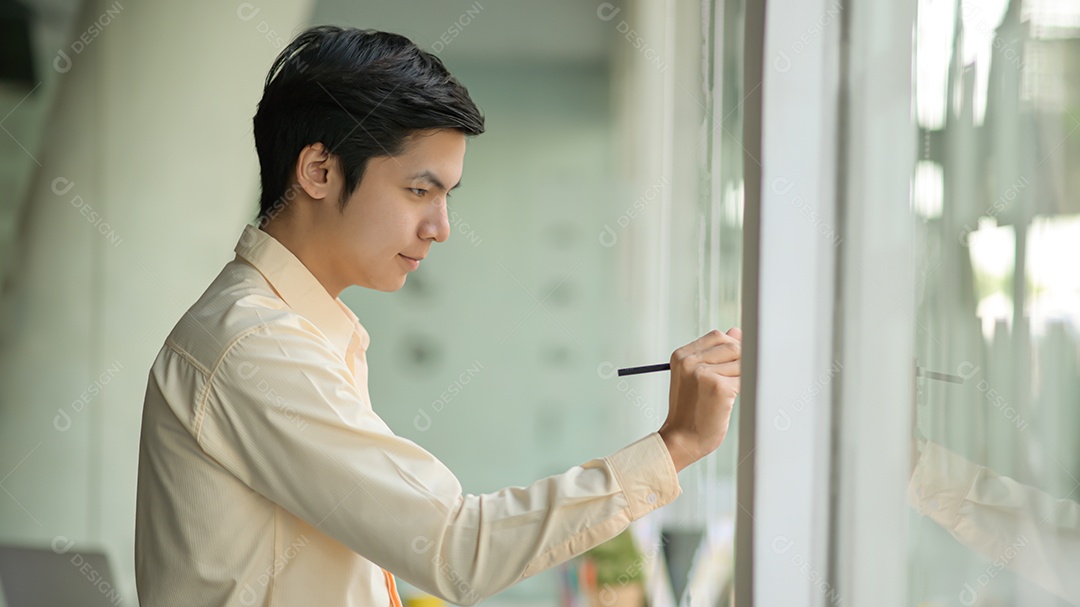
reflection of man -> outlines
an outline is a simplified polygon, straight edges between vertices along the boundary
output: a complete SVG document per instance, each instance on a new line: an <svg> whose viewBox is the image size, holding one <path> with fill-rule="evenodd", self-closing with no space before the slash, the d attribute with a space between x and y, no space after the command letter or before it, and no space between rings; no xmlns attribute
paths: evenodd
<svg viewBox="0 0 1080 607"><path fill-rule="evenodd" d="M350 285L395 292L450 230L445 199L461 178L467 136L483 132L483 118L467 93L438 60L399 35L322 26L305 32L280 54L269 74L253 127L263 180L259 227L245 227L233 259L169 335L150 372L144 407L140 452L135 550L139 600L144 607L247 605L399 605L394 574L453 603L470 604L616 536L634 520L674 500L680 493L676 472L716 449L724 438L739 383L740 331L711 332L673 354L669 414L662 428L616 453L528 485L484 495L466 495L452 472L417 444L395 435L373 411L367 389L367 331L337 296Z"/></svg>
<svg viewBox="0 0 1080 607"><path fill-rule="evenodd" d="M996 571L1008 567L1042 587L1074 604L1080 604L1080 504L1066 499L1057 499L1037 489L1017 482L971 462L935 443L922 442L921 452L909 485L909 500L913 506L952 534L958 541L993 561ZM960 599L973 605L978 588L965 587Z"/></svg>

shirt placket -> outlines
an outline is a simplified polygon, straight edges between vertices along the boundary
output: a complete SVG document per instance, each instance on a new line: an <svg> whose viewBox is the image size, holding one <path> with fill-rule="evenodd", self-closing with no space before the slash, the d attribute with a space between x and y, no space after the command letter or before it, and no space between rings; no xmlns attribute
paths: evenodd
<svg viewBox="0 0 1080 607"><path fill-rule="evenodd" d="M354 331L346 352L346 361L351 373L364 394L365 398L368 398L367 391L366 362L365 353L360 349L361 337L358 332ZM395 576L389 571L382 569L386 586L390 607L402 607L402 603L397 589Z"/></svg>

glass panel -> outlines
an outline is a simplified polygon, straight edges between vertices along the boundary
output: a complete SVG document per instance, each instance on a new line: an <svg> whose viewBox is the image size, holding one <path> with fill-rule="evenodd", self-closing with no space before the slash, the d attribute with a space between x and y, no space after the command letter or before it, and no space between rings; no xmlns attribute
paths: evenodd
<svg viewBox="0 0 1080 607"><path fill-rule="evenodd" d="M1080 272L1080 200L1075 195L1077 174L1070 159L1080 155L1080 76L1080 3L1049 0L919 0L916 28L913 117L921 137L910 202L916 219L916 389L913 471L908 497L912 505L909 541L909 603L913 605L1080 605L1080 380Z"/></svg>
<svg viewBox="0 0 1080 607"><path fill-rule="evenodd" d="M743 195L742 102L746 95L743 74L743 30L744 0L715 0L706 12L711 28L705 41L707 63L704 69L707 110L702 124L707 146L700 172L699 234L685 234L687 238L698 237L701 249L697 310L698 314L697 336L715 328L724 331L733 326L741 326ZM727 606L733 604L735 494L738 446L739 408L736 404L725 441L716 452L692 468L700 507L707 515L702 522L702 539L690 568L680 604Z"/></svg>
<svg viewBox="0 0 1080 607"><path fill-rule="evenodd" d="M675 161L688 165L698 162L697 209L686 208L686 217L673 219L673 250L680 240L696 244L693 254L698 268L696 300L673 301L670 324L675 334L696 313L692 338L715 328L723 331L741 324L742 217L743 201L742 101L746 94L743 81L743 0L719 0L704 3L704 62L699 71L704 81L697 88L706 92L698 104L703 111L697 131L676 148ZM731 605L734 568L734 528L738 409L736 405L727 437L717 452L690 468L681 480L685 494L666 521L662 537L675 597L681 604ZM699 94L688 83L676 85L676 94L688 98ZM676 188L673 205L678 216L684 197ZM678 568L680 540L684 543L683 566ZM684 28L700 27L700 23L684 22Z"/></svg>
<svg viewBox="0 0 1080 607"><path fill-rule="evenodd" d="M706 0L669 6L647 1L603 6L598 14L622 35L616 41L616 107L624 140L620 188L625 200L616 219L599 226L598 242L616 256L621 267L620 285L629 313L621 356L626 366L663 362L671 351L714 328L725 330L740 323L742 248L742 73L742 0ZM737 416L719 451L680 474L683 495L673 504L634 524L627 536L601 546L585 556L596 566L577 569L589 577L594 570L598 588L594 604L666 607L689 604L729 605L733 572L736 440ZM609 391L630 407L625 415L647 431L655 430L666 415L670 379L667 373L606 379Z"/></svg>

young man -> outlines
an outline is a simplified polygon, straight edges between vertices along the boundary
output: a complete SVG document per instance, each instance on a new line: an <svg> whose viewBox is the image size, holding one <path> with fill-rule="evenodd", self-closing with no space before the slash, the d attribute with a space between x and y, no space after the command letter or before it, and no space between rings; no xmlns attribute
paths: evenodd
<svg viewBox="0 0 1080 607"><path fill-rule="evenodd" d="M249 605L399 605L394 575L453 603L469 605L617 535L633 521L680 495L676 472L714 450L724 438L739 383L739 331L714 331L673 353L669 415L662 428L615 453L529 485L483 495L465 494L452 472L419 445L395 435L373 411L367 389L368 334L338 296L350 284L393 292L449 232L445 196L460 182L467 137L483 132L483 118L467 93L438 60L399 35L320 26L303 33L283 51L271 68L253 125L263 184L258 226L246 226L231 261L169 335L150 372L143 413L135 543L138 594L142 607Z"/></svg>

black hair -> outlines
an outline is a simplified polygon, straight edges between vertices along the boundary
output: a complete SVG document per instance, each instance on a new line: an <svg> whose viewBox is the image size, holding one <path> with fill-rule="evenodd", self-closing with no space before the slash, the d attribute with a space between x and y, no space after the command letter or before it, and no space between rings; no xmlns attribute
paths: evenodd
<svg viewBox="0 0 1080 607"><path fill-rule="evenodd" d="M271 219L293 198L295 192L287 192L300 151L309 144L321 143L338 159L345 178L340 204L341 210L359 184L369 158L402 154L412 133L428 129L455 129L470 137L484 132L484 118L463 85L452 76L438 57L421 49L405 36L380 31L319 25L302 32L278 56L269 71L254 120L254 136L261 172L260 222Z"/></svg>

